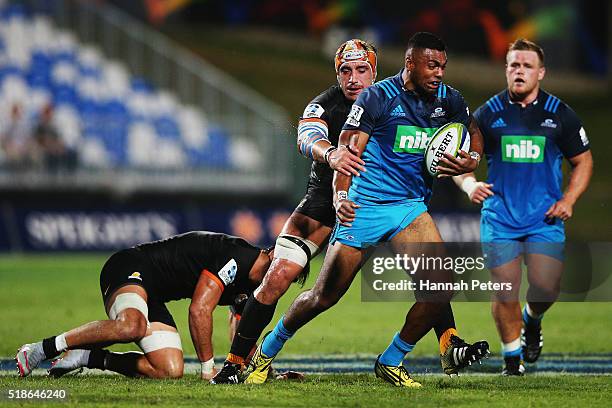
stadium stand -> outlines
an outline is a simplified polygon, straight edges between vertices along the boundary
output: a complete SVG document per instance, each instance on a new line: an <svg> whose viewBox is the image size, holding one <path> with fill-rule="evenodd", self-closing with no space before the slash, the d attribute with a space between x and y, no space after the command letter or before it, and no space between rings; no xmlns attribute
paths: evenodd
<svg viewBox="0 0 612 408"><path fill-rule="evenodd" d="M240 168L245 162L241 153L250 148L241 140L234 143L224 128L211 122L196 107L181 104L171 92L157 89L143 78L131 75L123 62L109 59L94 45L81 43L72 32L58 28L49 17L30 13L20 4L0 4L0 123L6 124L12 106L19 103L23 108L25 117L33 122L47 103L54 106L54 117L66 145L77 152L81 166L97 169L112 168L174 169L189 168L216 168L225 169ZM249 166L257 165L258 159L251 158Z"/></svg>

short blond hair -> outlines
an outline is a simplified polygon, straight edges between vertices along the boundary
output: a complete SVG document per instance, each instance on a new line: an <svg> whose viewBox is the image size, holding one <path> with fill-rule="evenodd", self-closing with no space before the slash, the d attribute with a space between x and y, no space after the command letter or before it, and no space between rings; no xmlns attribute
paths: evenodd
<svg viewBox="0 0 612 408"><path fill-rule="evenodd" d="M509 46L508 53L511 51L534 51L538 55L540 62L541 66L544 66L545 57L544 56L544 52L542 48L537 44L529 40L522 38L520 38L513 42Z"/></svg>

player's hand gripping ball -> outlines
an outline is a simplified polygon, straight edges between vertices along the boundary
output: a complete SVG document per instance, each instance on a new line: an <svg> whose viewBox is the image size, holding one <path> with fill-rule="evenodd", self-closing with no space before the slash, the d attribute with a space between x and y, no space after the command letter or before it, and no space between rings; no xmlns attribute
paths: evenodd
<svg viewBox="0 0 612 408"><path fill-rule="evenodd" d="M455 157L459 157L459 151L462 150L468 153L470 146L470 136L466 127L460 123L448 123L437 130L428 143L425 154L425 164L429 173L434 177L438 175L437 167L444 156L445 152Z"/></svg>

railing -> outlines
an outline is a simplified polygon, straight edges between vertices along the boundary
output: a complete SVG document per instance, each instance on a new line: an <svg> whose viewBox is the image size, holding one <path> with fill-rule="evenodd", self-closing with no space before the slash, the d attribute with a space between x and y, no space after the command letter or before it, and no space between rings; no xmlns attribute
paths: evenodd
<svg viewBox="0 0 612 408"><path fill-rule="evenodd" d="M261 166L250 170L191 169L186 171L174 171L170 174L157 171L143 173L136 170L125 171L122 175L122 190L130 191L153 188L157 190L182 188L195 191L228 192L253 191L288 192L291 181L290 171L294 155L277 153L292 151L287 133L290 128L286 111L240 83L236 80L179 45L123 12L108 5L99 5L92 1L66 0L20 0L33 12L48 15L59 27L70 30L77 35L81 43L93 43L100 47L107 58L119 60L126 64L132 74L146 78L158 88L173 92L181 103L197 106L205 114L208 121L222 126L232 138L248 140L254 144L263 160ZM105 170L84 172L80 170L82 174L66 175L48 180L30 172L17 177L0 173L0 186L20 178L22 185L34 188L38 185L48 183L65 183L78 188L81 184L98 183L108 184L108 177L115 178L117 174L116 170L103 174Z"/></svg>

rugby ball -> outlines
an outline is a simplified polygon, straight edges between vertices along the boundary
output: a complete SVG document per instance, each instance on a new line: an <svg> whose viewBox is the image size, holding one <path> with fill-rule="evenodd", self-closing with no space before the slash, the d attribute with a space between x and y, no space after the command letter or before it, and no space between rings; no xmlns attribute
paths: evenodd
<svg viewBox="0 0 612 408"><path fill-rule="evenodd" d="M459 149L468 152L470 147L470 136L466 127L460 123L448 123L437 130L428 142L425 154L425 163L428 173L436 177L438 173L436 169L439 163L440 159L444 157L445 152L455 157L459 157Z"/></svg>

